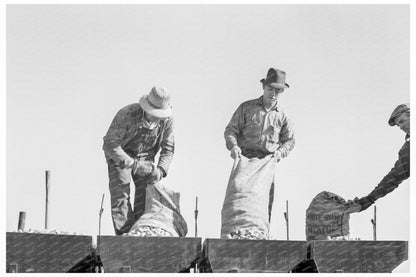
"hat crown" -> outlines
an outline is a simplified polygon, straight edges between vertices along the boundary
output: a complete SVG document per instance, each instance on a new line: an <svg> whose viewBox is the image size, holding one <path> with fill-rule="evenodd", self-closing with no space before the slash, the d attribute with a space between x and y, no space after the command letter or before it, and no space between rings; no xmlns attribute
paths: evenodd
<svg viewBox="0 0 416 277"><path fill-rule="evenodd" d="M155 108L160 109L165 109L171 106L170 104L170 100L171 96L169 91L166 88L154 86L149 93L147 97L148 102Z"/></svg>
<svg viewBox="0 0 416 277"><path fill-rule="evenodd" d="M270 85L277 88L289 88L289 86L286 82L286 72L282 70L275 68L270 68L267 73L267 77L266 78L261 80L261 81L263 84L264 85Z"/></svg>
<svg viewBox="0 0 416 277"><path fill-rule="evenodd" d="M392 126L396 125L395 124L395 119L403 113L410 111L410 105L406 103L407 104L401 104L396 107L393 111L388 121L388 124Z"/></svg>
<svg viewBox="0 0 416 277"><path fill-rule="evenodd" d="M278 69L272 68L270 68L267 73L266 82L272 83L285 84L286 74L284 71Z"/></svg>

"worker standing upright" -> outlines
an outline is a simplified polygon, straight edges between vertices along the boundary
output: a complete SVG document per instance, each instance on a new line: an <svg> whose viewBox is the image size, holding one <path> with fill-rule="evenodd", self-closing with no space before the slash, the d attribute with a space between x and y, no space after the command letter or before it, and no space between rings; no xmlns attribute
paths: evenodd
<svg viewBox="0 0 416 277"><path fill-rule="evenodd" d="M272 155L275 161L279 162L283 158L285 158L294 147L295 143L293 126L289 117L280 106L279 99L282 94L289 86L286 82L286 73L282 70L274 68L270 68L267 73L267 77L261 80L263 90L263 94L258 98L244 102L237 109L225 129L224 135L227 149L230 150L230 154L233 159L238 159L243 157L249 159L257 158L262 160L269 159ZM267 186L257 187L257 190L269 189L267 201L253 199L253 201L268 202L268 221L270 224L272 206L274 197L274 184L275 166L276 162L274 164L260 165L264 169L268 168L256 183L270 182ZM228 217L232 216L233 212L233 208L228 206L227 201L238 201L228 194L233 188L237 194L240 194L239 189L241 185L245 186L248 184L236 184L230 179L229 186L223 208L223 228L224 232L228 232L230 227L224 227L227 223ZM232 175L239 174L252 173L257 174L258 170L248 164L243 166L244 161L236 171L233 170ZM246 213L249 218L250 211L248 206L247 209L241 210L235 213ZM268 225L262 218L262 226ZM242 201L241 205L244 205L244 199L237 200ZM250 187L255 187L254 182ZM252 177L246 180L254 180ZM265 193L262 191L262 199ZM262 232L267 228L263 227ZM263 178L266 174L267 178ZM239 182L236 177L236 182Z"/></svg>

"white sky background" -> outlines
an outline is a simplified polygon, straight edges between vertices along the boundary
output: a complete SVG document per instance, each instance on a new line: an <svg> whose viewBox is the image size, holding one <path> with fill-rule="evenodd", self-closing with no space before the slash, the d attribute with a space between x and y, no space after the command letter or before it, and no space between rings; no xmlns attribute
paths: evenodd
<svg viewBox="0 0 416 277"><path fill-rule="evenodd" d="M136 102L156 84L171 89L175 121L176 150L168 176L162 183L181 193L181 210L188 224L188 236L194 236L194 220L195 196L199 197L198 235L203 237L219 238L221 225L221 211L232 163L223 138L223 130L240 102L259 97L262 93L261 80L270 66L286 70L289 87L281 97L281 104L295 124L296 145L290 155L279 164L271 228L272 236L285 241L286 233L284 217L285 201L289 199L291 240L305 240L305 211L315 195L326 189L348 199L367 195L393 166L404 140L404 133L397 127L388 127L387 120L396 105L410 101L409 82L409 6L405 5L99 5L84 6L80 5L8 5L7 10L7 84L6 231L17 229L19 211L27 211L26 229L42 229L44 225L45 187L45 169L51 170L50 228L92 235L98 235L98 215L102 194L106 193L101 234L114 235L111 220L107 168L102 148L102 139L117 111L124 106ZM392 193L377 202L377 235L379 240L409 240L409 181L405 181ZM350 225L351 237L371 241L373 207L364 212L351 215Z"/></svg>

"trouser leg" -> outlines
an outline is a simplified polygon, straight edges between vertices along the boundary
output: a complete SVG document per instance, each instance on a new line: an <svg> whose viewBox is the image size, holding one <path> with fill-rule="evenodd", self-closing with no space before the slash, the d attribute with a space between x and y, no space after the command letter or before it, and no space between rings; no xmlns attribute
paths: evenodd
<svg viewBox="0 0 416 277"><path fill-rule="evenodd" d="M128 232L134 223L134 218L130 200L130 193L131 169L124 169L115 164L112 160L108 160L109 183L109 187L111 198L111 213L112 217L113 225L116 235L121 235Z"/></svg>
<svg viewBox="0 0 416 277"><path fill-rule="evenodd" d="M145 210L146 198L146 188L148 184L153 183L149 181L149 177L141 177L136 175L132 177L135 184L135 192L134 207L133 211L135 220L138 220L143 214Z"/></svg>

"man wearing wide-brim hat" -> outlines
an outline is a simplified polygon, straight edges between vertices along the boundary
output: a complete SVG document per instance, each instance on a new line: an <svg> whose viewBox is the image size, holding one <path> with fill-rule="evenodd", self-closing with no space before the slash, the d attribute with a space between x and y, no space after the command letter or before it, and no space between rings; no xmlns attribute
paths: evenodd
<svg viewBox="0 0 416 277"><path fill-rule="evenodd" d="M391 126L398 126L406 134L405 141L398 154L398 159L395 163L393 168L390 171L372 191L366 196L359 199L355 197L354 201L360 205L360 211L364 211L374 203L378 199L383 197L395 189L405 180L409 178L410 174L410 104L401 104L394 109L388 120L388 124Z"/></svg>
<svg viewBox="0 0 416 277"><path fill-rule="evenodd" d="M232 158L237 159L243 156L247 158L263 158L274 153L277 162L285 158L294 147L295 143L294 132L290 118L282 108L279 101L282 94L289 86L286 82L286 72L280 69L274 68L269 68L266 78L261 79L263 92L260 97L241 103L237 109L225 129L224 135L227 149L229 150ZM272 203L273 203L274 187L274 182L270 188L269 215L269 222L270 220Z"/></svg>
<svg viewBox="0 0 416 277"><path fill-rule="evenodd" d="M174 153L174 143L172 109L170 102L170 93L166 88L154 86L148 94L141 97L138 103L131 104L121 109L114 118L104 139L103 148L108 165L110 195L111 193L111 210L113 223L116 235L121 235L128 232L132 226L145 210L146 186L159 181L166 176ZM132 178L135 184L134 207L132 208L130 200L130 182ZM160 152L159 160L155 163L155 155Z"/></svg>

